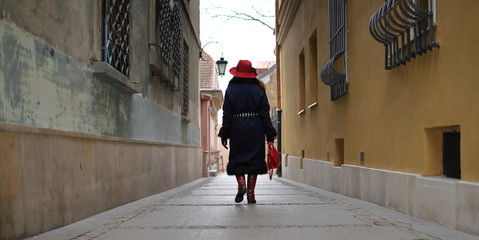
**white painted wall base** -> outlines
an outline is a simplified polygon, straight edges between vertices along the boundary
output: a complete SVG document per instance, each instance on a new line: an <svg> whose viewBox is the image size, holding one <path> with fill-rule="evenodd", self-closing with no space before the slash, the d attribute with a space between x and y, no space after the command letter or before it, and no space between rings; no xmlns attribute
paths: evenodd
<svg viewBox="0 0 479 240"><path fill-rule="evenodd" d="M391 171L344 164L340 167L336 167L330 162L303 158L303 170L300 166L301 158L282 155L282 177L295 181L303 183L380 205L423 219L435 222L444 226L473 234L479 235L479 183L468 182L444 177L425 177L415 174Z"/></svg>

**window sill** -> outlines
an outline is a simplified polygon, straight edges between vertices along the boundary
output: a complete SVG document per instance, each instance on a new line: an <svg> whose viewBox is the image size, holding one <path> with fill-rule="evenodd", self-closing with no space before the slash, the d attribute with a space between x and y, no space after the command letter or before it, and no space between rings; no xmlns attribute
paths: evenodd
<svg viewBox="0 0 479 240"><path fill-rule="evenodd" d="M140 93L141 91L139 83L133 81L121 73L105 62L93 62L93 75L103 80L123 89L131 93Z"/></svg>
<svg viewBox="0 0 479 240"><path fill-rule="evenodd" d="M318 105L318 102L315 102L311 104L308 106L308 109L310 109Z"/></svg>

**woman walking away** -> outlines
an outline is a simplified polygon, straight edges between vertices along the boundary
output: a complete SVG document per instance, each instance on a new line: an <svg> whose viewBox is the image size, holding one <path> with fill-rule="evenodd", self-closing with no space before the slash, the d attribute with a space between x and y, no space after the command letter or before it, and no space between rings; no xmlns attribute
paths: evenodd
<svg viewBox="0 0 479 240"><path fill-rule="evenodd" d="M251 66L251 62L247 60L240 60L236 67L230 68L230 73L234 76L230 81L225 94L223 106L223 125L218 135L221 139L222 145L227 148L227 140L230 139L230 147L229 162L227 166L227 175L235 175L238 185L238 192L235 198L235 202L239 203L243 201L244 194L247 193L247 198L248 204L252 204L256 203L254 191L258 174L267 174L267 167L265 161L265 135L268 142L273 142L277 134L276 130L273 127L269 114L270 106L266 95L264 83L257 79L256 69ZM247 174L247 182L245 179L245 174Z"/></svg>

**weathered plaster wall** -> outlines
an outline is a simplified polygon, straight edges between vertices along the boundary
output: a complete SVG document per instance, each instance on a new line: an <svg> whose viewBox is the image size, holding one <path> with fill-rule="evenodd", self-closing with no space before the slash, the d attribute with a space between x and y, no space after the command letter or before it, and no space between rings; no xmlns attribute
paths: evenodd
<svg viewBox="0 0 479 240"><path fill-rule="evenodd" d="M200 143L198 68L198 21L188 18L183 10L181 15L183 39L189 46L189 112L187 118L181 117L182 91L175 91L150 76L149 56L150 52L149 11L150 0L131 0L130 79L141 84L141 93L131 94L93 75L92 62L101 61L101 0L71 1L49 0L16 1L0 0L0 239L21 238L52 229L84 218L119 205L175 187L201 177L203 167ZM198 0L191 0L189 10L194 17L199 15Z"/></svg>
<svg viewBox="0 0 479 240"><path fill-rule="evenodd" d="M22 1L0 0L0 19L7 22L12 23L28 32L37 38L42 40L51 47L65 53L69 56L74 56L76 59L85 64L89 63L92 57L96 59L101 59L101 25L99 24L100 16L98 16L100 10L101 2L97 0L77 1L49 0L34 0Z"/></svg>
<svg viewBox="0 0 479 240"><path fill-rule="evenodd" d="M21 238L62 226L115 207L189 182L200 177L202 173L201 152L200 146L179 145L127 140L119 138L35 128L12 125L0 124L0 186L0 239Z"/></svg>
<svg viewBox="0 0 479 240"><path fill-rule="evenodd" d="M12 94L1 96L0 108L5 107L9 114L14 114L10 108L17 112L10 118L18 124L31 124L35 126L152 140L180 143L192 143L199 144L199 120L198 59L195 54L199 51L197 36L200 22L195 20L198 16L195 7L199 1L190 1L188 12L192 14L193 20L184 14L180 15L183 28L183 37L190 47L189 69L189 122L175 121L181 117L182 92L173 90L155 78L150 78L149 60L150 48L150 35L149 0L132 1L131 6L132 22L131 37L131 79L140 82L142 87L142 95L132 96L125 92L120 92L113 86L93 77L91 73L91 61L101 61L101 0L81 1L54 1L37 0L33 1L0 1L1 37L3 50L0 57L0 72L7 83L4 89ZM169 127L169 132L161 132L165 122L152 118L159 116L168 123L178 123L178 126ZM146 111L157 116L141 115L134 111L145 113L139 105L143 97ZM130 129L144 126L153 127L149 129ZM151 103L158 105L157 109L152 111ZM147 133L148 136L134 135L134 133ZM16 106L3 106L10 101ZM13 93L16 100L8 101ZM5 115L6 122L10 122ZM132 118L138 122L131 122Z"/></svg>
<svg viewBox="0 0 479 240"><path fill-rule="evenodd" d="M0 121L7 123L82 132L143 140L177 143L199 144L199 126L194 124L184 124L179 116L170 111L152 103L139 95L133 95L93 76L91 66L83 64L46 44L10 24L0 21L0 37L2 41L0 45L0 88L3 92L0 96ZM148 70L142 70L141 64L137 64L138 72L145 72L149 74ZM141 79L147 79L147 76L131 73ZM195 106L196 100L192 99L191 106ZM166 122L170 126L164 128ZM187 133L182 135L179 131ZM199 122L197 117L193 119ZM197 112L193 111L192 116Z"/></svg>

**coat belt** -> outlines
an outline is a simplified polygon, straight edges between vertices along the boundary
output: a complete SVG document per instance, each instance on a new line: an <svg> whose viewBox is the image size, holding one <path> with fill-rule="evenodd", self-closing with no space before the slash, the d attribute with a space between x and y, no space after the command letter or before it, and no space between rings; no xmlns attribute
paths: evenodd
<svg viewBox="0 0 479 240"><path fill-rule="evenodd" d="M252 117L258 117L259 115L259 113L257 112L246 112L242 113L238 113L231 115L236 118Z"/></svg>

